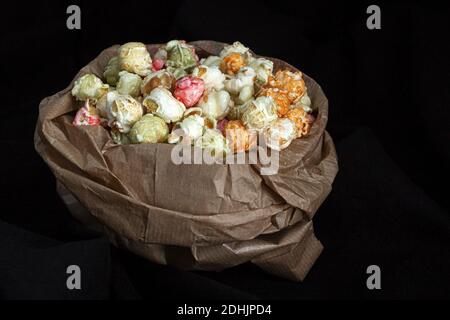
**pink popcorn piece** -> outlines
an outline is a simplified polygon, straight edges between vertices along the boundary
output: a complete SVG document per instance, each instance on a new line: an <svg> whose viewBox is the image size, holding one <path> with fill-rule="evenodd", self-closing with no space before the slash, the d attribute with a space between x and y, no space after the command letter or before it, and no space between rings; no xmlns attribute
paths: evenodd
<svg viewBox="0 0 450 320"><path fill-rule="evenodd" d="M229 121L229 120L225 118L217 122L217 124L216 129L217 129L223 133L221 134L224 134L224 130L227 125Z"/></svg>
<svg viewBox="0 0 450 320"><path fill-rule="evenodd" d="M89 102L89 100L87 100L84 106L78 110L75 117L73 121L73 125L80 126L95 126L100 125L102 121L95 108L95 107L91 106Z"/></svg>
<svg viewBox="0 0 450 320"><path fill-rule="evenodd" d="M184 104L188 108L193 106L197 104L204 92L205 88L204 81L200 78L192 76L185 76L177 81L174 92L174 97Z"/></svg>
<svg viewBox="0 0 450 320"><path fill-rule="evenodd" d="M152 61L153 70L154 72L163 69L164 65L165 65L165 61L161 59L157 59L157 58Z"/></svg>

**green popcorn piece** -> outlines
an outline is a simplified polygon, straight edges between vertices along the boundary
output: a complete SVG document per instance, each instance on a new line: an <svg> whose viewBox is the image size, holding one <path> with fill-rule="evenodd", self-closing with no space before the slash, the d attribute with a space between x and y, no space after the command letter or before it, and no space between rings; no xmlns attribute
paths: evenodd
<svg viewBox="0 0 450 320"><path fill-rule="evenodd" d="M139 96L140 96L141 92L140 88L141 88L142 79L139 75L135 74L125 71L121 71L119 74L119 79L117 83L117 92L120 94L125 95L129 95L135 98Z"/></svg>
<svg viewBox="0 0 450 320"><path fill-rule="evenodd" d="M119 80L119 72L121 71L119 58L120 57L116 56L112 58L111 58L108 63L103 74L104 78L105 78L107 83L112 86L115 86Z"/></svg>
<svg viewBox="0 0 450 320"><path fill-rule="evenodd" d="M134 125L131 130L129 134L130 139L132 144L151 143L162 143L166 141L169 133L169 129L168 126L163 119L160 118L151 114L146 114L138 121Z"/></svg>
<svg viewBox="0 0 450 320"><path fill-rule="evenodd" d="M192 47L181 41L173 40L166 45L166 49L168 53L168 57L166 63L169 68L187 70L196 66L198 61L198 59Z"/></svg>
<svg viewBox="0 0 450 320"><path fill-rule="evenodd" d="M74 97L78 100L83 101L90 99L95 102L99 100L102 96L108 92L109 86L101 81L98 77L93 74L86 74L81 77L75 81L74 86L71 92Z"/></svg>

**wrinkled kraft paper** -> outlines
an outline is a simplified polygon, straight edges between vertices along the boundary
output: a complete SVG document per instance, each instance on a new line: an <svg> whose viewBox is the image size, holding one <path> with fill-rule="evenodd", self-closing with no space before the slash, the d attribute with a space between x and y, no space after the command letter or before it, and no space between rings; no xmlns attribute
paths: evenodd
<svg viewBox="0 0 450 320"><path fill-rule="evenodd" d="M260 175L260 165L175 165L171 160L171 144L117 145L113 143L107 130L100 126L75 126L71 124L75 112L80 106L69 93L74 81L64 90L41 101L35 136L35 147L54 173L59 184L58 191L73 214L86 223L104 231L116 246L123 247L154 262L189 269L218 271L250 261L268 272L295 281L303 280L322 250L322 245L314 236L312 219L316 211L329 193L338 168L334 144L325 129L328 117L328 101L318 84L305 75L305 79L314 109L318 109L318 115L308 137L295 140L289 147L280 153L280 168L276 175ZM116 54L117 45L103 51L103 52L76 75L75 79L86 73L93 73L100 77L109 59ZM211 41L192 42L200 57L219 53L224 44ZM285 62L270 58L275 63L275 70L286 68L297 70ZM159 45L148 45L152 55Z"/></svg>

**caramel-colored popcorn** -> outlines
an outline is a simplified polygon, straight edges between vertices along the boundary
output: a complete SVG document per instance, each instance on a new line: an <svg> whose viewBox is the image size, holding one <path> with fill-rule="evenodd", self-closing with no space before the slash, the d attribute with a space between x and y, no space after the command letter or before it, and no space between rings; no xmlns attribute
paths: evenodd
<svg viewBox="0 0 450 320"><path fill-rule="evenodd" d="M277 88L264 87L257 96L263 96L272 97L277 107L277 113L279 117L283 117L286 115L290 108L291 102L289 98L288 97L288 92L285 90L281 90Z"/></svg>
<svg viewBox="0 0 450 320"><path fill-rule="evenodd" d="M311 125L314 120L313 116L305 112L303 108L294 108L290 110L289 110L285 117L291 120L296 124L297 130L297 137L301 137L306 135L310 132Z"/></svg>
<svg viewBox="0 0 450 320"><path fill-rule="evenodd" d="M229 75L233 75L239 72L240 69L245 66L245 60L243 56L241 54L237 53L232 53L223 58L223 59L220 66L221 71Z"/></svg>
<svg viewBox="0 0 450 320"><path fill-rule="evenodd" d="M268 85L271 87L277 88L281 90L286 90L288 93L288 97L291 103L295 103L303 96L306 91L306 87L301 71L296 72L292 72L288 70L280 70L276 72L274 78L273 76L269 77Z"/></svg>
<svg viewBox="0 0 450 320"><path fill-rule="evenodd" d="M225 125L224 133L229 143L229 146L233 153L244 152L248 150L256 145L256 134L253 134L246 129L242 121L238 120L231 120Z"/></svg>

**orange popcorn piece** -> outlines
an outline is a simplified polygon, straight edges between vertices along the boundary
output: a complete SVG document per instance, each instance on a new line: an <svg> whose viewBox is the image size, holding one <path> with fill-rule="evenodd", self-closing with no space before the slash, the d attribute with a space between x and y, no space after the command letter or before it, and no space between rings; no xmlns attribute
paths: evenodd
<svg viewBox="0 0 450 320"><path fill-rule="evenodd" d="M306 90L306 86L303 77L302 73L300 71L294 72L287 70L280 70L276 72L275 76L271 76L268 81L268 85L271 87L277 88L281 90L284 90L288 92L288 97L291 103L295 103L305 94Z"/></svg>
<svg viewBox="0 0 450 320"><path fill-rule="evenodd" d="M224 134L229 142L229 146L233 153L241 152L245 152L256 145L256 134L253 134L247 130L241 120L230 120L226 125L224 130Z"/></svg>
<svg viewBox="0 0 450 320"><path fill-rule="evenodd" d="M281 90L277 88L265 87L260 92L257 96L263 96L272 97L277 107L277 113L279 117L284 117L288 112L290 108L291 102L288 96L288 92L285 90Z"/></svg>
<svg viewBox="0 0 450 320"><path fill-rule="evenodd" d="M305 112L303 108L294 108L290 110L289 110L285 117L291 120L295 123L297 130L297 137L299 138L308 134L310 130L312 122L314 121L314 119L311 115L306 112Z"/></svg>
<svg viewBox="0 0 450 320"><path fill-rule="evenodd" d="M245 60L243 56L241 54L237 53L231 53L223 58L222 63L221 61L220 67L221 71L229 75L233 75L239 72L240 69L245 66Z"/></svg>

